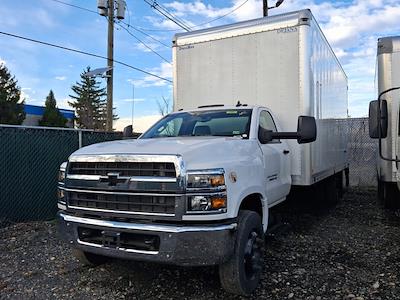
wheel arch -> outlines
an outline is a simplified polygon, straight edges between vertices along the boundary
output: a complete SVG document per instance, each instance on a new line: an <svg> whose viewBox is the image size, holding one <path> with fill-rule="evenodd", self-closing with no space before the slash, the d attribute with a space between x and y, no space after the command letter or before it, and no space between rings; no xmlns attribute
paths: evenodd
<svg viewBox="0 0 400 300"><path fill-rule="evenodd" d="M265 198L263 194L259 192L253 192L243 197L238 208L237 214L242 210L248 210L253 211L260 215L262 221L264 232L266 231L268 223L268 206Z"/></svg>

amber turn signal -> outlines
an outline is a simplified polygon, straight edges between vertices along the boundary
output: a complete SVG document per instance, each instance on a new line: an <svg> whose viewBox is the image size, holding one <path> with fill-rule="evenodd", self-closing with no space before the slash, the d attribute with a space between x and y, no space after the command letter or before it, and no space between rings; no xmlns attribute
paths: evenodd
<svg viewBox="0 0 400 300"><path fill-rule="evenodd" d="M211 206L213 210L214 209L226 208L226 198L221 198L217 197L219 198L212 198L211 202Z"/></svg>
<svg viewBox="0 0 400 300"><path fill-rule="evenodd" d="M224 176L225 175L219 175L217 176L212 176L210 179L210 183L212 187L222 186L225 185Z"/></svg>

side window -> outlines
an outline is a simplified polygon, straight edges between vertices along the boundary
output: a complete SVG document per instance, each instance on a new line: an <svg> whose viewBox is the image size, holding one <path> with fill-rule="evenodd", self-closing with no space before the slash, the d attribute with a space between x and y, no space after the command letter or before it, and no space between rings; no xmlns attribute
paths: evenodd
<svg viewBox="0 0 400 300"><path fill-rule="evenodd" d="M260 114L260 123L259 125L263 128L267 130L270 130L274 132L277 132L277 128L276 128L275 124L271 115L268 111L262 111Z"/></svg>
<svg viewBox="0 0 400 300"><path fill-rule="evenodd" d="M261 110L259 121L259 126L263 128L263 129L270 130L274 132L277 132L277 129L274 121L271 115L268 111L263 110L262 112ZM279 140L275 139L276 140L272 140L272 143L280 142Z"/></svg>

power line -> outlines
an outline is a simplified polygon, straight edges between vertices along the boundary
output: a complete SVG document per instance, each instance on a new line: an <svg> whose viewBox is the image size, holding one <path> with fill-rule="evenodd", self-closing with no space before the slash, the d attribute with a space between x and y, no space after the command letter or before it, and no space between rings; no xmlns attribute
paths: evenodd
<svg viewBox="0 0 400 300"><path fill-rule="evenodd" d="M209 24L216 21L221 19L233 13L239 9L246 4L249 0L245 0L245 1L233 9L229 12L223 15L211 20L207 22L195 25L189 28L194 28L199 27L204 25Z"/></svg>
<svg viewBox="0 0 400 300"><path fill-rule="evenodd" d="M147 36L153 40L168 48L171 48L171 46L167 45L161 41L155 38L149 34L145 32L137 27L133 26L130 24L130 20L129 19L129 21L128 23L121 21L123 23L129 27L127 28L131 28L141 33L142 34ZM65 5L73 7L79 9L89 12L94 13L98 16L98 12L79 6L68 3L58 0L49 0L51 1L59 3ZM130 19L130 14L129 17L129 18Z"/></svg>
<svg viewBox="0 0 400 300"><path fill-rule="evenodd" d="M130 28L131 28L141 33L142 34L147 36L153 40L168 48L171 48L171 46L166 44L161 41L157 39L151 35L143 31L147 29L140 29L139 27L133 26L123 21L120 21L124 24Z"/></svg>
<svg viewBox="0 0 400 300"><path fill-rule="evenodd" d="M148 0L144 0L145 2L155 9L165 17L187 31L191 31L194 28L209 24L226 17L227 16L233 13L245 5L249 0L246 0L239 5L237 6L227 13L209 21L202 23L196 25L190 26L187 24L181 19L180 19L170 12L163 6L157 3L156 0L153 1L153 4L149 3ZM148 31L176 31L174 30L160 30L153 29L149 30L145 30ZM159 7L164 10L165 14L164 13L157 9L157 7Z"/></svg>
<svg viewBox="0 0 400 300"><path fill-rule="evenodd" d="M49 0L51 1L59 3L65 5L76 8L87 11L88 12L89 12L93 13L98 14L98 12L90 9L79 6L65 2L58 0Z"/></svg>
<svg viewBox="0 0 400 300"><path fill-rule="evenodd" d="M138 28L144 31L155 32L175 32L179 30L180 29L157 29L151 28L135 27Z"/></svg>
<svg viewBox="0 0 400 300"><path fill-rule="evenodd" d="M177 29L162 29L144 28L130 25L130 14L129 16L129 27L130 27L140 32L145 35L149 36L150 37L154 40L157 41L167 47L169 48L171 47L165 44L164 44L155 38L150 36L148 33L142 32L145 31L155 31L153 32L160 31L177 31ZM98 12L94 10L88 9L88 8L72 4L63 1L57 0L48 0L50 1L57 2L57 3L69 6L92 13L98 15ZM122 22L126 25L128 25L126 22Z"/></svg>
<svg viewBox="0 0 400 300"><path fill-rule="evenodd" d="M153 3L151 3L147 0L144 0L150 7L156 10L162 15L186 31L190 31L190 28L186 25L181 23L177 20L175 18L172 14L167 11L163 10L161 6L154 0L153 1Z"/></svg>
<svg viewBox="0 0 400 300"><path fill-rule="evenodd" d="M130 31L125 27L120 24L117 23L117 25L118 25L122 28L130 35L138 41L148 49L152 52L158 56L163 60L168 63L171 64L171 62L165 58L160 54L149 46L144 42L136 36Z"/></svg>
<svg viewBox="0 0 400 300"><path fill-rule="evenodd" d="M154 0L154 2L172 17L176 20L177 20L182 24L188 28L190 28L190 26L187 22L186 24L186 20L182 19L171 12L164 6L162 4L158 3Z"/></svg>
<svg viewBox="0 0 400 300"><path fill-rule="evenodd" d="M108 60L108 58L104 56L88 52L75 49L50 43L30 38L1 31L0 30L0 34L32 42L60 49L77 53L85 55L103 59ZM135 67L126 63L116 60L111 60L115 63L122 65L135 70L156 78L172 83L172 81L168 79L155 74L149 72L137 67Z"/></svg>

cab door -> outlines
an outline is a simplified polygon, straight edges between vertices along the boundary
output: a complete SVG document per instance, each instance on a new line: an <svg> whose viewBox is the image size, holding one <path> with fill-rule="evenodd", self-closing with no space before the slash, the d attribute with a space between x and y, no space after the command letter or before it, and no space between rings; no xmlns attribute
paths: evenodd
<svg viewBox="0 0 400 300"><path fill-rule="evenodd" d="M259 139L258 141L263 154L263 158L265 174L265 179L266 194L268 198L268 205L271 205L284 199L290 191L291 180L290 169L290 153L287 144L284 140L273 140L265 144L262 144ZM272 130L273 132L277 132L277 128L271 113L265 109L259 111L259 124L258 131L260 127L267 130Z"/></svg>

